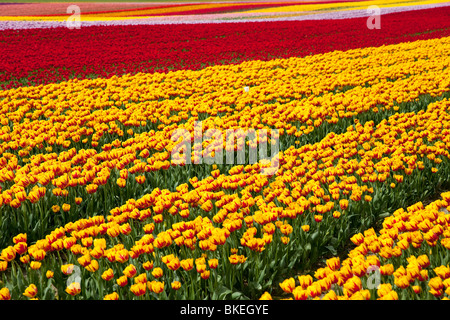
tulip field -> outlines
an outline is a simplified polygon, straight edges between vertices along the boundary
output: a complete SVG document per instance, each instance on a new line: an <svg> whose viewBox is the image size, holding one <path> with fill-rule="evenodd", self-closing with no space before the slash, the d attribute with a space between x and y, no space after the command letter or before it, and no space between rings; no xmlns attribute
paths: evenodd
<svg viewBox="0 0 450 320"><path fill-rule="evenodd" d="M0 3L0 296L0 300L267 300L450 300L450 3L441 1L323 1L173 1L122 3L80 2L80 28L66 27L68 3ZM378 28L369 28L369 5L382 9ZM269 156L250 159L267 139ZM234 135L228 144L228 132L257 132L254 137Z"/></svg>

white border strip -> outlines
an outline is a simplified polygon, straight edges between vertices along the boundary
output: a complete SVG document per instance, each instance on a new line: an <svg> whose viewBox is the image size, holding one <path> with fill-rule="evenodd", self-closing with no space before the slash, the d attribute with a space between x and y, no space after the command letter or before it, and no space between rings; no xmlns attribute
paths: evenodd
<svg viewBox="0 0 450 320"><path fill-rule="evenodd" d="M136 19L81 21L81 27L98 26L116 26L139 25L162 25L185 24L218 23L266 22L281 21L329 20L355 18L371 16L371 13L366 10L346 10L324 13L310 12L296 12L258 13L257 16L262 18L239 18L243 15L238 13L234 16L230 14L224 15L219 19L217 14L205 15L152 17L148 17ZM53 28L60 27L66 27L66 21L6 21L0 21L0 30L16 29ZM450 6L450 2L422 5L391 7L380 8L381 14L385 14ZM298 13L298 16L284 17L277 18L272 16L281 15L294 15ZM270 18L264 18L264 15L270 16Z"/></svg>

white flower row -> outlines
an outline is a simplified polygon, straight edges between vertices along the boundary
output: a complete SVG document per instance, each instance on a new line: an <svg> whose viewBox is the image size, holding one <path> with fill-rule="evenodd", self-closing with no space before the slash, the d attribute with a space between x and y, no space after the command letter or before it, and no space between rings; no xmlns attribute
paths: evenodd
<svg viewBox="0 0 450 320"><path fill-rule="evenodd" d="M363 10L346 10L322 13L312 12L281 12L259 13L236 13L174 16L133 18L129 19L111 20L103 20L81 21L81 27L96 26L106 26L147 25L178 24L222 23L245 22L291 21L316 20L341 19L345 19L361 17L368 17L374 13L366 9ZM67 27L66 21L6 21L0 21L0 30L13 29L21 29L44 28ZM450 6L450 2L445 3L439 3L422 5L391 7L380 8L381 15L385 14L441 7Z"/></svg>

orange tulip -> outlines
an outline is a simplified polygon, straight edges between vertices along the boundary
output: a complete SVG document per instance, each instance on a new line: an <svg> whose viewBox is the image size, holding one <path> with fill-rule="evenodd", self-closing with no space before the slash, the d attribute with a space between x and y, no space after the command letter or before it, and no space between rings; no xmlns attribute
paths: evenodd
<svg viewBox="0 0 450 320"><path fill-rule="evenodd" d="M295 282L294 278L290 278L283 281L283 282L279 284L282 290L287 293L292 293L292 292L295 288Z"/></svg>
<svg viewBox="0 0 450 320"><path fill-rule="evenodd" d="M177 290L181 288L181 283L179 281L175 281L171 283L171 285L172 289Z"/></svg>
<svg viewBox="0 0 450 320"><path fill-rule="evenodd" d="M67 287L65 291L69 294L73 296L74 296L80 293L81 292L81 288L80 283L76 282L74 282L67 286Z"/></svg>
<svg viewBox="0 0 450 320"><path fill-rule="evenodd" d="M135 276L137 272L137 271L136 267L132 264L130 264L123 270L123 274L129 278L131 278Z"/></svg>
<svg viewBox="0 0 450 320"><path fill-rule="evenodd" d="M159 278L163 276L163 270L159 267L155 268L152 272L152 274L155 278Z"/></svg>
<svg viewBox="0 0 450 320"><path fill-rule="evenodd" d="M212 269L216 269L218 265L218 259L209 259L208 262L209 267Z"/></svg>
<svg viewBox="0 0 450 320"><path fill-rule="evenodd" d="M186 271L188 271L192 269L194 264L194 260L192 259L183 259L185 260L181 260L180 263L181 267Z"/></svg>
<svg viewBox="0 0 450 320"><path fill-rule="evenodd" d="M10 292L8 288L4 287L5 288L0 289L0 300L11 300L11 297Z"/></svg>
<svg viewBox="0 0 450 320"><path fill-rule="evenodd" d="M306 290L305 290L301 287L296 287L292 292L293 295L295 300L306 300L308 298L308 294Z"/></svg>
<svg viewBox="0 0 450 320"><path fill-rule="evenodd" d="M153 261L147 261L143 263L143 268L148 271L152 269L153 267Z"/></svg>
<svg viewBox="0 0 450 320"><path fill-rule="evenodd" d="M13 237L13 240L14 244L15 244L22 242L27 242L27 235L26 233L22 233L17 235L15 235L17 236Z"/></svg>
<svg viewBox="0 0 450 320"><path fill-rule="evenodd" d="M202 279L207 280L210 276L210 271L208 270L204 270L206 271L203 271L200 275Z"/></svg>
<svg viewBox="0 0 450 320"><path fill-rule="evenodd" d="M139 296L144 295L146 292L147 286L146 282L144 283L138 283L131 285L130 290L134 295Z"/></svg>
<svg viewBox="0 0 450 320"><path fill-rule="evenodd" d="M441 291L443 288L444 287L442 279L439 277L434 277L429 280L428 285L429 287L437 292Z"/></svg>
<svg viewBox="0 0 450 320"><path fill-rule="evenodd" d="M124 276L119 277L116 281L119 286L122 287L123 287L128 284L128 279L126 275L122 275Z"/></svg>
<svg viewBox="0 0 450 320"><path fill-rule="evenodd" d="M38 291L36 285L32 284L30 284L25 290L23 294L25 296L29 298L34 298L36 295Z"/></svg>
<svg viewBox="0 0 450 320"><path fill-rule="evenodd" d="M7 248L3 249L0 255L0 259L4 260L5 261L9 261L7 262L14 260L16 256L16 252L14 248L15 247L9 246Z"/></svg>
<svg viewBox="0 0 450 320"><path fill-rule="evenodd" d="M119 295L115 292L113 292L113 293L105 295L104 298L104 300L117 300L119 299Z"/></svg>
<svg viewBox="0 0 450 320"><path fill-rule="evenodd" d="M310 230L310 226L308 225L302 225L301 227L304 232L308 232Z"/></svg>
<svg viewBox="0 0 450 320"><path fill-rule="evenodd" d="M333 258L331 258L326 260L326 263L329 268L333 271L337 271L340 267L340 259L337 257Z"/></svg>
<svg viewBox="0 0 450 320"><path fill-rule="evenodd" d="M300 285L303 289L305 289L310 286L313 282L313 278L309 275L299 275L298 278Z"/></svg>
<svg viewBox="0 0 450 320"><path fill-rule="evenodd" d="M152 282L147 282L147 285L149 289L153 292L157 294L162 293L160 292L164 291L164 282L154 281L150 281Z"/></svg>

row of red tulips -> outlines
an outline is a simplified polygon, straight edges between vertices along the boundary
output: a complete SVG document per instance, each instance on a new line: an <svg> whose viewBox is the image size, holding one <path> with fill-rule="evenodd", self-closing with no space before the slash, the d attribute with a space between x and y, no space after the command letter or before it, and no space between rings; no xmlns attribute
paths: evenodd
<svg viewBox="0 0 450 320"><path fill-rule="evenodd" d="M420 39L436 38L450 35L449 7L422 10L382 15L382 29L368 30L366 24L367 17L342 20L264 22L256 23L225 23L219 24L171 25L109 26L84 27L78 30L64 28L21 30L4 30L0 35L0 56L6 57L0 61L0 87L4 89L26 85L48 84L73 78L104 77L129 73L134 74L141 72L166 72L179 69L199 69L209 65L236 63L247 60L265 60L322 53L331 51L398 43Z"/></svg>

